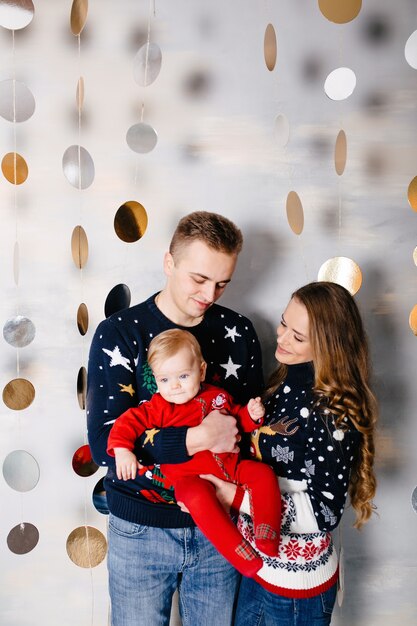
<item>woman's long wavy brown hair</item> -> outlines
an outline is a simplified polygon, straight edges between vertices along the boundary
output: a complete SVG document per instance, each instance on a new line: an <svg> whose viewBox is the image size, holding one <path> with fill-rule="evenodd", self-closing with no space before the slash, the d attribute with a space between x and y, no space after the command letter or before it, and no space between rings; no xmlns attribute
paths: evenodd
<svg viewBox="0 0 417 626"><path fill-rule="evenodd" d="M360 447L350 476L349 493L351 503L356 513L355 527L360 528L370 517L374 509L373 500L376 489L376 481L374 473L374 434L377 417L377 402L369 386L370 374L370 364L368 343L359 311L353 297L343 286L329 282L313 282L295 291L291 296L306 307L309 320L309 337L312 349L315 380L313 390L317 407L330 410L335 417L337 428L344 429L350 424L361 433ZM272 393L285 378L287 370L285 365L281 364L272 375L265 395Z"/></svg>

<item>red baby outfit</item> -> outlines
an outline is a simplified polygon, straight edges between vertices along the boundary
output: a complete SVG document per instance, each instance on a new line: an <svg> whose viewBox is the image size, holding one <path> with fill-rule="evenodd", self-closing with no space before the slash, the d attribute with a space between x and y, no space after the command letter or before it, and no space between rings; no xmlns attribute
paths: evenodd
<svg viewBox="0 0 417 626"><path fill-rule="evenodd" d="M218 500L214 486L206 480L200 478L199 474L213 474L222 479L244 486L249 490L257 547L267 555L274 556L278 551L281 510L280 505L281 500L276 476L270 467L256 461L239 461L239 455L235 453L214 454L207 450L196 453L187 463L160 465L161 472L172 482L177 500L185 504L197 525L219 551L226 558L244 575L253 576L262 566L263 560L242 536ZM173 404L163 399L159 393L155 393L150 400L128 410L117 419L110 432L107 452L114 457L114 449L119 447L133 450L136 439L146 431L149 437L153 437L156 429L177 426L198 426L208 413L214 409L223 410L237 418L239 427L245 432L250 432L262 425L252 420L246 407L234 404L230 395L225 390L203 383L200 393L185 404Z"/></svg>

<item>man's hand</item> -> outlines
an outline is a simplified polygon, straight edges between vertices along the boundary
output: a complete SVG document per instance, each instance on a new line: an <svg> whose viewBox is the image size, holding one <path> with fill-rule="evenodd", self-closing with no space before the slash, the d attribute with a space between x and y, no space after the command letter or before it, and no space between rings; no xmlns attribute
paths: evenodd
<svg viewBox="0 0 417 626"><path fill-rule="evenodd" d="M137 473L137 469L140 469L142 466L138 461L136 457L133 452L125 448L114 448L115 457L116 463L116 471L117 477L121 480L135 479Z"/></svg>
<svg viewBox="0 0 417 626"><path fill-rule="evenodd" d="M210 412L199 426L193 427L188 429L186 439L187 452L191 456L200 451L205 450L209 450L214 453L239 453L237 442L241 441L235 418L227 414L221 413L218 409Z"/></svg>

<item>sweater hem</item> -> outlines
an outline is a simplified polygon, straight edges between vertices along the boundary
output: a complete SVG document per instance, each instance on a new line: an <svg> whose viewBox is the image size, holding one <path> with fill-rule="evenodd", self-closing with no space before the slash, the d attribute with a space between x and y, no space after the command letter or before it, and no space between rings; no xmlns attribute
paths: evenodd
<svg viewBox="0 0 417 626"><path fill-rule="evenodd" d="M160 504L131 499L115 493L107 492L107 498L109 511L117 517L129 522L159 528L180 528L195 527L195 523L190 515L182 512L180 508L174 504Z"/></svg>
<svg viewBox="0 0 417 626"><path fill-rule="evenodd" d="M254 578L264 589L274 594L290 598L310 598L325 592L338 581L339 568L337 568L333 576L327 581L317 586L307 589L296 589L280 587L267 582L261 578L256 574Z"/></svg>

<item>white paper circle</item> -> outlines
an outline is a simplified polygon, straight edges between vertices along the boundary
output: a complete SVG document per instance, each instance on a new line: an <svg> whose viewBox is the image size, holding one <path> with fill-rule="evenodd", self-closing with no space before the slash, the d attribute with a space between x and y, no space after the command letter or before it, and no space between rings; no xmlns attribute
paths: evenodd
<svg viewBox="0 0 417 626"><path fill-rule="evenodd" d="M84 189L90 186L94 180L95 170L93 159L87 150L81 146L75 145L68 147L64 154L62 162L64 175L70 183L72 185L77 188Z"/></svg>
<svg viewBox="0 0 417 626"><path fill-rule="evenodd" d="M157 132L149 125L141 122L131 126L127 132L126 139L128 145L134 152L141 153L147 153L153 150L157 143Z"/></svg>
<svg viewBox="0 0 417 626"><path fill-rule="evenodd" d="M356 74L349 68L343 66L332 71L327 77L324 86L324 90L326 94L330 99L339 101L348 98L354 91L356 84Z"/></svg>
<svg viewBox="0 0 417 626"><path fill-rule="evenodd" d="M281 114L276 117L275 122L275 135L277 142L280 147L285 147L289 140L290 129L289 122L286 116Z"/></svg>
<svg viewBox="0 0 417 626"><path fill-rule="evenodd" d="M34 14L34 6L32 0L0 0L0 25L10 30L18 30L24 28L32 21Z"/></svg>
<svg viewBox="0 0 417 626"><path fill-rule="evenodd" d="M24 83L11 79L0 81L0 115L5 119L11 122L21 122L25 121L31 117L35 110L35 100L33 95L29 88Z"/></svg>
<svg viewBox="0 0 417 626"><path fill-rule="evenodd" d="M158 76L161 68L162 58L161 50L157 44L151 43L142 46L138 51L133 60L133 73L135 82L142 86L147 86L153 83Z"/></svg>
<svg viewBox="0 0 417 626"><path fill-rule="evenodd" d="M21 492L26 492L31 490L38 484L40 473L38 463L31 454L23 450L15 450L6 457L3 464L3 473L5 480L10 487L15 490Z"/></svg>
<svg viewBox="0 0 417 626"><path fill-rule="evenodd" d="M415 30L410 36L407 41L405 47L405 58L408 63L412 68L417 69L417 30Z"/></svg>

